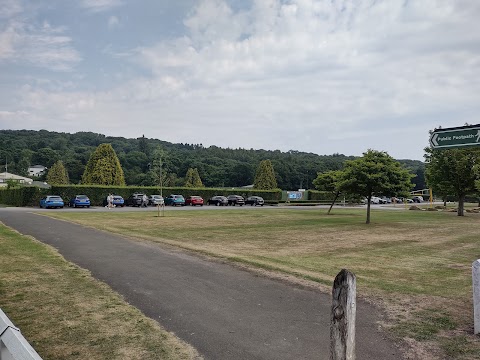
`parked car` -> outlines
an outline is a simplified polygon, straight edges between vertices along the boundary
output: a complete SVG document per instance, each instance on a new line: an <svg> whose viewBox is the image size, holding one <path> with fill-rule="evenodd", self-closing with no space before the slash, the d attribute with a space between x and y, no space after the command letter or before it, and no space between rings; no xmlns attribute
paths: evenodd
<svg viewBox="0 0 480 360"><path fill-rule="evenodd" d="M371 204L380 204L382 203L380 198L375 196L372 196L371 199Z"/></svg>
<svg viewBox="0 0 480 360"><path fill-rule="evenodd" d="M160 195L150 195L149 199L148 200L148 205L155 206L160 205L164 205L164 198Z"/></svg>
<svg viewBox="0 0 480 360"><path fill-rule="evenodd" d="M264 204L264 200L262 197L256 196L250 196L245 200L245 204L247 205L249 204L252 206L256 206L258 205L263 206Z"/></svg>
<svg viewBox="0 0 480 360"><path fill-rule="evenodd" d="M228 199L224 196L212 196L207 202L208 205L224 206L228 205Z"/></svg>
<svg viewBox="0 0 480 360"><path fill-rule="evenodd" d="M118 195L113 195L113 202L112 202L114 206L119 206L123 207L125 206L125 202L122 196Z"/></svg>
<svg viewBox="0 0 480 360"><path fill-rule="evenodd" d="M424 198L421 196L415 196L412 198L413 202L418 203L420 203L424 201Z"/></svg>
<svg viewBox="0 0 480 360"><path fill-rule="evenodd" d="M241 206L245 204L245 201L243 197L239 195L229 195L228 197L227 195L228 204L233 206L237 205Z"/></svg>
<svg viewBox="0 0 480 360"><path fill-rule="evenodd" d="M392 197L391 199L392 203L403 203L403 199L402 198Z"/></svg>
<svg viewBox="0 0 480 360"><path fill-rule="evenodd" d="M125 206L125 202L122 196L118 195L113 195L113 198L112 205L116 207L123 207ZM106 197L103 202L103 206L108 206Z"/></svg>
<svg viewBox="0 0 480 360"><path fill-rule="evenodd" d="M383 196L381 199L385 205L386 204L391 203L392 201L390 197Z"/></svg>
<svg viewBox="0 0 480 360"><path fill-rule="evenodd" d="M75 207L73 208L80 207L85 207L89 208L91 204L89 199L88 196L84 195L76 195L76 196L70 199L69 204L70 207Z"/></svg>
<svg viewBox="0 0 480 360"><path fill-rule="evenodd" d="M142 193L135 193L131 195L130 195L125 202L126 206L138 206L138 207L142 206L144 194Z"/></svg>
<svg viewBox="0 0 480 360"><path fill-rule="evenodd" d="M185 200L183 196L181 195L177 195L171 194L173 195L170 195L164 199L165 201L165 205L170 205L175 206L179 205L181 206L185 206Z"/></svg>
<svg viewBox="0 0 480 360"><path fill-rule="evenodd" d="M189 196L185 201L185 205L189 205L194 206L198 205L203 206L204 204L204 200L202 197L198 196Z"/></svg>
<svg viewBox="0 0 480 360"><path fill-rule="evenodd" d="M372 196L371 199L371 204L387 204L388 202L387 198L385 197L381 198L376 196Z"/></svg>
<svg viewBox="0 0 480 360"><path fill-rule="evenodd" d="M50 195L43 197L40 201L40 208L46 208L44 209L53 208L62 208L64 207L64 203L63 199L59 196L55 195Z"/></svg>

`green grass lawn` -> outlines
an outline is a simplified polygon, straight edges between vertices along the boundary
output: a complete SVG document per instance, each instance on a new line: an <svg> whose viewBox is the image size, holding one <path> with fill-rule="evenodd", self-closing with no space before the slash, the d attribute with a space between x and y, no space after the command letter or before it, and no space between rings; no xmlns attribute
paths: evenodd
<svg viewBox="0 0 480 360"><path fill-rule="evenodd" d="M120 359L194 359L199 358L195 350L164 330L154 321L146 317L137 309L129 305L106 285L93 279L88 272L66 261L52 248L26 236L21 235L0 224L0 306L44 360L63 359L87 359L91 360Z"/></svg>
<svg viewBox="0 0 480 360"><path fill-rule="evenodd" d="M157 212L81 212L51 212L51 216L144 240L172 245L220 258L309 280L330 287L337 272L345 267L357 275L357 290L359 295L383 305L387 311L392 332L401 337L413 339L430 352L440 351L439 356L452 356L459 359L480 359L480 340L471 335L473 326L471 263L480 256L480 213L459 217L454 213L421 211L372 211L372 224L365 225L365 210L334 210L333 215L326 215L325 209L257 209L253 211L245 210L213 211L167 211L165 217L157 217Z"/></svg>

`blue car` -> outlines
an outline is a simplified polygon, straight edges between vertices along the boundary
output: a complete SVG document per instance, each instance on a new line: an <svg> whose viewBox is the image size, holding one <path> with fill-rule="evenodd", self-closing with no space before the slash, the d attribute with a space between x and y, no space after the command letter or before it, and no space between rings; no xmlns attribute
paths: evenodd
<svg viewBox="0 0 480 360"><path fill-rule="evenodd" d="M113 199L112 204L113 205L116 207L123 207L125 206L125 202L122 196L118 195L113 195ZM106 197L103 201L103 206L107 206L108 205Z"/></svg>
<svg viewBox="0 0 480 360"><path fill-rule="evenodd" d="M175 206L179 205L181 206L185 206L185 200L183 196L181 195L174 195L172 194L165 198L164 201L165 205L170 205Z"/></svg>
<svg viewBox="0 0 480 360"><path fill-rule="evenodd" d="M40 208L46 208L44 209L53 208L62 208L64 207L64 203L63 199L59 196L53 195L43 197L40 201Z"/></svg>
<svg viewBox="0 0 480 360"><path fill-rule="evenodd" d="M70 198L69 205L71 207L75 207L73 208L80 207L85 207L89 208L91 204L90 203L90 199L85 195L76 195L76 196L71 199Z"/></svg>
<svg viewBox="0 0 480 360"><path fill-rule="evenodd" d="M112 202L114 206L118 206L123 207L125 206L125 202L123 197L119 195L113 195L113 202Z"/></svg>

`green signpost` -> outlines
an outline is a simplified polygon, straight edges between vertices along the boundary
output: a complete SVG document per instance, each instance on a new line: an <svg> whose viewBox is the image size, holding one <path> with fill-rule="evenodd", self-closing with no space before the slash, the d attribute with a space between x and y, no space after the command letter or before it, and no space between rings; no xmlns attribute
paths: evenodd
<svg viewBox="0 0 480 360"><path fill-rule="evenodd" d="M430 143L433 149L441 149L461 147L477 146L480 145L480 124L476 125L452 128L438 129L434 130L430 138Z"/></svg>

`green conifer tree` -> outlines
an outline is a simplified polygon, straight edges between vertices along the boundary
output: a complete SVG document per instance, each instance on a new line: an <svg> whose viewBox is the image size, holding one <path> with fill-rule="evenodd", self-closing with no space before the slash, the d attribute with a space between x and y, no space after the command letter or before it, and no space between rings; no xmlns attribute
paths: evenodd
<svg viewBox="0 0 480 360"><path fill-rule="evenodd" d="M125 181L124 174L119 160L111 144L100 144L90 157L85 169L82 179L82 184L112 185L125 186Z"/></svg>
<svg viewBox="0 0 480 360"><path fill-rule="evenodd" d="M277 183L274 171L273 166L270 160L262 160L257 168L255 177L254 182L254 189L268 190L277 189Z"/></svg>
<svg viewBox="0 0 480 360"><path fill-rule="evenodd" d="M187 187L199 188L204 186L201 179L197 168L189 168L187 171L185 178L185 182L184 186Z"/></svg>
<svg viewBox="0 0 480 360"><path fill-rule="evenodd" d="M192 184L193 182L193 187L198 188L204 187L204 186L201 179L197 168L194 168L193 171L193 177Z"/></svg>
<svg viewBox="0 0 480 360"><path fill-rule="evenodd" d="M55 185L60 185L69 184L69 178L68 173L62 161L58 159L58 161L54 163L48 172L46 179L48 184Z"/></svg>
<svg viewBox="0 0 480 360"><path fill-rule="evenodd" d="M184 186L187 187L193 187L193 169L191 168L189 168L185 176L185 181Z"/></svg>

